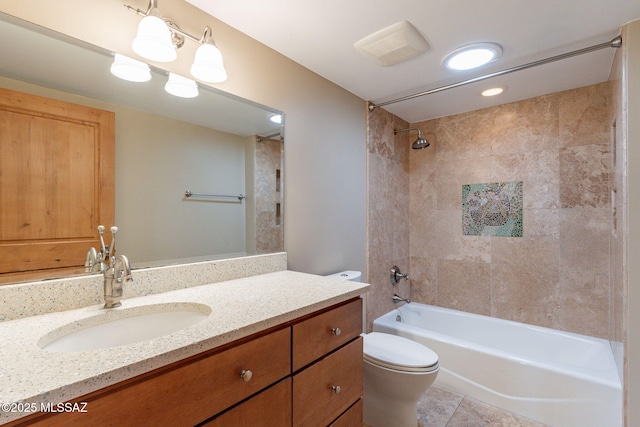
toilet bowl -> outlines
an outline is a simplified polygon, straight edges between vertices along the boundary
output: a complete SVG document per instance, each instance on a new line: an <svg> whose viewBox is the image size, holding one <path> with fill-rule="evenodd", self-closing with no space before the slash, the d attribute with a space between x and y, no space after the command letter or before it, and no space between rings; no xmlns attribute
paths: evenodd
<svg viewBox="0 0 640 427"><path fill-rule="evenodd" d="M400 336L376 332L367 333L363 331L363 335L364 423L372 427L417 427L417 401L434 381L439 370L438 355L424 345ZM328 276L355 281L360 281L361 273L357 271L345 271ZM366 304L363 304L363 320L366 319ZM363 330L367 322L363 321Z"/></svg>
<svg viewBox="0 0 640 427"><path fill-rule="evenodd" d="M372 332L368 334L363 334L364 340L363 352L364 356L363 368L364 372L364 422L373 427L417 427L417 402L420 397L434 381L439 370L438 355L426 346L405 338L385 333Z"/></svg>

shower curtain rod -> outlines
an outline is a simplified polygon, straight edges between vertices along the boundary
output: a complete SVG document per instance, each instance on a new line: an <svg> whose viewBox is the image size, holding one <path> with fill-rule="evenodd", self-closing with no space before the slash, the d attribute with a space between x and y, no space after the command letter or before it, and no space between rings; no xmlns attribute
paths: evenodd
<svg viewBox="0 0 640 427"><path fill-rule="evenodd" d="M383 102L377 104L370 102L368 108L372 112L375 108L435 93L473 83L494 77L508 74L514 72L523 70L537 66L546 64L579 55L610 47L619 48L622 43L622 37L618 36L610 41L566 53L514 67L470 79L421 92L395 99Z"/></svg>
<svg viewBox="0 0 640 427"><path fill-rule="evenodd" d="M256 135L257 142L261 142L264 140L271 139L276 136L280 136L282 134L279 132L269 135L265 136Z"/></svg>

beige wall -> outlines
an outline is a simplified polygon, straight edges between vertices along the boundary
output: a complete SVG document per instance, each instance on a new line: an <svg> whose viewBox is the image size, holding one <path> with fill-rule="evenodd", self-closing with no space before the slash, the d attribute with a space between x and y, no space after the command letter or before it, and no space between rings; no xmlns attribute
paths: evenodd
<svg viewBox="0 0 640 427"><path fill-rule="evenodd" d="M623 114L626 109L627 137L627 163L626 167L627 181L627 208L625 212L628 237L627 270L628 274L626 288L623 283L625 313L624 320L626 328L625 343L626 366L625 385L627 392L626 398L627 420L627 426L633 426L640 425L640 358L640 311L637 306L640 299L640 224L640 86L640 21L636 21L626 26L624 45L626 59L623 63Z"/></svg>
<svg viewBox="0 0 640 427"><path fill-rule="evenodd" d="M366 193L365 160L365 104L362 100L243 34L181 0L163 0L159 5L163 15L173 19L187 32L199 35L206 24L212 27L214 39L223 53L229 79L215 87L285 112L285 163L287 192L285 198L285 248L288 252L289 269L322 274L344 269L365 270L365 209ZM0 0L0 10L119 53L133 55L130 46L140 17L124 8L121 1L87 0L33 0L26 2ZM188 42L181 50L177 61L161 67L187 76L195 45ZM145 9L148 1L132 0L128 4Z"/></svg>

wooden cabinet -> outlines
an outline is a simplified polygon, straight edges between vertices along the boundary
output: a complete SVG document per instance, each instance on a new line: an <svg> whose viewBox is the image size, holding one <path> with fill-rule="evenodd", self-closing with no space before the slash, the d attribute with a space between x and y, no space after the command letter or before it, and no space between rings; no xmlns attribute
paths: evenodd
<svg viewBox="0 0 640 427"><path fill-rule="evenodd" d="M292 339L293 355L293 370L295 371L356 338L362 333L362 301L358 299L349 303L314 316L293 325Z"/></svg>
<svg viewBox="0 0 640 427"><path fill-rule="evenodd" d="M202 427L222 427L239 426L262 427L282 427L291 425L291 400L292 394L291 383L291 379L288 378L241 404L205 423Z"/></svg>
<svg viewBox="0 0 640 427"><path fill-rule="evenodd" d="M356 403L332 423L329 427L359 427L363 425L363 399L359 399Z"/></svg>
<svg viewBox="0 0 640 427"><path fill-rule="evenodd" d="M202 423L208 427L227 426L239 427L334 426L362 425L362 409L359 403L362 396L362 373L361 300L358 298L316 314L280 326L273 329L134 378L76 399L72 402L87 402L85 413L36 414L9 424L15 426L22 425L55 427L60 426L138 426L142 425L191 426ZM292 369L292 360L297 360L301 369ZM331 331L336 327L340 328L339 334Z"/></svg>
<svg viewBox="0 0 640 427"><path fill-rule="evenodd" d="M293 376L293 425L297 427L310 426L327 426L361 397L363 392L362 363L362 337L350 343Z"/></svg>

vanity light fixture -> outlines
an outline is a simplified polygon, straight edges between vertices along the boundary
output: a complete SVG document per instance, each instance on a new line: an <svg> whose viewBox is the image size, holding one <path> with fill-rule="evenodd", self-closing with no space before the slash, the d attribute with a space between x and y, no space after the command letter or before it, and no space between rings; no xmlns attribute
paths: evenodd
<svg viewBox="0 0 640 427"><path fill-rule="evenodd" d="M179 75L173 73L169 73L169 77L167 82L165 85L165 91L175 96L186 98L192 98L197 97L199 93L196 82L192 80Z"/></svg>
<svg viewBox="0 0 640 427"><path fill-rule="evenodd" d="M133 82L145 82L151 79L150 67L146 64L142 62L126 56L116 53L114 61L110 68L112 74L122 79Z"/></svg>
<svg viewBox="0 0 640 427"><path fill-rule="evenodd" d="M176 50L184 45L185 39L189 39L201 45L196 52L194 62L190 70L191 74L198 79L210 83L219 83L227 79L227 74L223 64L222 56L215 44L211 35L211 28L206 26L200 39L181 30L177 24L171 20L162 16L157 7L157 0L150 0L146 12L128 5L124 7L144 17L139 23L137 35L132 44L132 49L139 55L147 59L158 62L171 62L177 58Z"/></svg>
<svg viewBox="0 0 640 427"><path fill-rule="evenodd" d="M502 53L502 48L498 44L492 43L476 43L456 49L447 55L443 61L446 67L452 70L460 71L463 70L468 70L476 68L498 59Z"/></svg>
<svg viewBox="0 0 640 427"><path fill-rule="evenodd" d="M506 90L506 88L502 86L497 86L499 87L494 87L486 89L481 92L481 95L486 97L490 97L498 95L502 93Z"/></svg>
<svg viewBox="0 0 640 427"><path fill-rule="evenodd" d="M139 22L137 34L132 43L132 48L135 53L147 59L158 62L173 62L177 57L176 48L172 41L172 35L167 25L161 16L155 4L150 5L145 17Z"/></svg>

